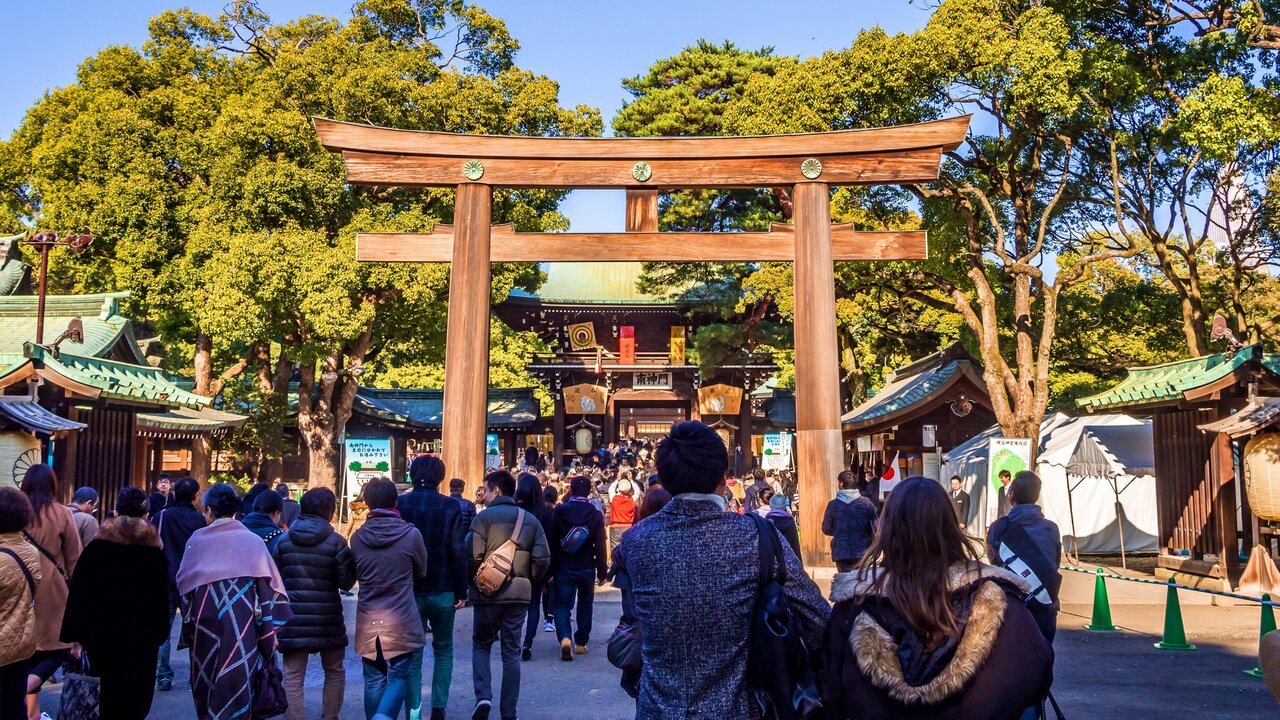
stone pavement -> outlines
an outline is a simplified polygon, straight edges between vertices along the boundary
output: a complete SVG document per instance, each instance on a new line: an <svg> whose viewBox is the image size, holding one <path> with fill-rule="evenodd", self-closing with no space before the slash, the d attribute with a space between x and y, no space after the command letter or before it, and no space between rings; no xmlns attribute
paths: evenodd
<svg viewBox="0 0 1280 720"><path fill-rule="evenodd" d="M1057 643L1055 694L1069 720L1163 720L1167 718L1194 718L1205 720L1255 720L1280 717L1280 709L1261 681L1245 676L1242 671L1255 665L1259 614L1257 607L1239 605L1213 606L1205 595L1182 592L1182 608L1189 641L1200 648L1194 653L1162 652L1151 647L1162 631L1165 598L1163 587L1108 581L1113 619L1123 632L1097 633L1083 630L1091 612L1093 577L1066 572ZM553 633L538 632L532 661L523 664L520 716L522 720L562 720L568 718L621 719L634 717L634 702L617 686L618 674L604 656L604 643L621 613L618 591L606 588L597 593L595 630L590 653L570 663L560 662ZM448 716L467 719L475 699L471 687L470 656L471 610L460 612L455 637L455 668ZM174 652L177 681L170 693L157 693L150 719L171 720L194 717L187 681L187 654ZM349 651L347 658L347 690L342 719L363 719L360 661ZM321 672L314 658L308 676L308 718L319 717ZM42 697L43 709L55 718L59 685L48 685ZM348 628L353 627L354 599L347 600ZM495 685L499 673L494 647Z"/></svg>

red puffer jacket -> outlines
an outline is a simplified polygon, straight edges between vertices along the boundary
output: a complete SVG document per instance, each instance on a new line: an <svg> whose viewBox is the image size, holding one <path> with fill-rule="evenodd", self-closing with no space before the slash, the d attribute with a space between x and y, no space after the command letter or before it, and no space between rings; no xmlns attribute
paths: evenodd
<svg viewBox="0 0 1280 720"><path fill-rule="evenodd" d="M623 494L617 494L610 503L610 523L614 525L630 525L634 524L636 507L635 502L632 496Z"/></svg>

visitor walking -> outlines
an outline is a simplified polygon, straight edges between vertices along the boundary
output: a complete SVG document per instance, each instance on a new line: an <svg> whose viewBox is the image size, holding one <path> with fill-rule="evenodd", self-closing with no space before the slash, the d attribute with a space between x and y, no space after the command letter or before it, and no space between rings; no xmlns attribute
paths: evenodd
<svg viewBox="0 0 1280 720"><path fill-rule="evenodd" d="M172 689L174 674L171 664L171 635L172 619L181 607L181 595L177 590L176 574L181 566L188 542L195 532L207 525L206 515L195 508L195 501L199 491L199 483L191 477L183 477L173 484L173 502L156 516L150 517L150 522L155 525L168 566L168 593L169 597L168 626L165 639L159 650L157 666L157 690L164 692Z"/></svg>
<svg viewBox="0 0 1280 720"><path fill-rule="evenodd" d="M154 482L154 492L148 497L148 513L150 517L154 517L159 514L162 510L168 506L171 500L170 494L172 489L172 483L171 476L167 473L162 472L158 474Z"/></svg>
<svg viewBox="0 0 1280 720"><path fill-rule="evenodd" d="M337 720L343 704L346 676L343 660L348 642L340 591L352 589L356 580L356 567L354 557L346 541L331 525L337 505L336 495L329 488L318 487L307 490L299 504L300 514L277 544L274 557L288 595L292 616L279 630L279 646L283 659L283 682L288 705L286 720L302 720L306 717L304 681L310 655L318 653L323 675L321 720Z"/></svg>
<svg viewBox="0 0 1280 720"><path fill-rule="evenodd" d="M449 487L450 497L459 502L460 506L460 514L459 525L465 537L465 533L469 532L471 524L477 512L476 504L462 495L465 488L465 482L459 478L454 478L449 481Z"/></svg>
<svg viewBox="0 0 1280 720"><path fill-rule="evenodd" d="M553 611L554 599L552 591L552 577L549 573L544 576L534 579L531 586L529 604L522 644L521 656L522 660L530 660L532 656L532 645L537 633L539 618L544 622L544 630L549 627L553 632L555 628ZM548 532L552 519L552 510L548 508L538 480L534 475L527 473L518 476L514 498L516 506L528 513L543 530L545 536Z"/></svg>
<svg viewBox="0 0 1280 720"><path fill-rule="evenodd" d="M749 512L753 512L762 506L767 504L767 500L760 497L761 492L767 489L771 489L765 478L765 473L763 469L759 468L755 468L751 473L752 482L744 490L743 509L744 513Z"/></svg>
<svg viewBox="0 0 1280 720"><path fill-rule="evenodd" d="M828 718L839 720L920 717L954 720L969 718L1013 720L1046 695L1051 682L1053 654L1020 597L1031 588L1016 573L979 563L958 527L946 492L930 478L912 477L897 486L886 501L877 538L866 554L877 565L835 576L832 589L834 608L825 639L827 658L822 687Z"/></svg>
<svg viewBox="0 0 1280 720"><path fill-rule="evenodd" d="M293 494L288 485L284 483L281 483L276 486L275 492L282 498L282 512L280 524L287 529L293 525L301 514L301 507L299 501L294 498Z"/></svg>
<svg viewBox="0 0 1280 720"><path fill-rule="evenodd" d="M396 505L403 519L418 529L424 541L427 559L425 575L414 580L414 600L424 627L430 627L433 661L431 685L431 720L442 720L448 703L454 660L454 628L456 611L465 604L467 579L467 556L463 544L466 530L461 526L461 506L458 501L439 492L439 487L445 476L445 466L438 457L424 455L414 459L408 468L414 490L400 496ZM425 647L413 651L409 666L407 706L409 720L418 720L421 714L422 696L422 669Z"/></svg>
<svg viewBox="0 0 1280 720"><path fill-rule="evenodd" d="M631 480L625 478L618 483L617 494L612 497L609 507L609 518L610 522L608 535L610 551L614 549L620 543L622 536L635 523L635 487Z"/></svg>
<svg viewBox="0 0 1280 720"><path fill-rule="evenodd" d="M69 510L57 502L59 495L58 482L54 472L47 464L36 464L28 468L21 483L21 489L31 503L34 518L23 532L24 537L41 555L41 576L44 580L38 585L36 599L36 628L37 650L29 662L27 689L27 713L30 718L39 718L39 688L54 675L68 655L72 645L60 641L60 632L69 589L69 583L82 550L79 535Z"/></svg>
<svg viewBox="0 0 1280 720"><path fill-rule="evenodd" d="M99 717L114 720L144 720L151 709L155 689L158 650L169 634L168 564L155 529L147 522L149 499L143 488L130 486L122 489L115 504L116 516L102 523L97 538L84 549L71 582L60 640L80 645L82 664L87 674L100 678Z"/></svg>
<svg viewBox="0 0 1280 720"><path fill-rule="evenodd" d="M247 514L242 520L244 527L248 529L263 540L269 553L274 553L280 540L285 535L285 530L281 525L283 510L283 500L277 492L267 489L258 494L253 504L253 511Z"/></svg>
<svg viewBox="0 0 1280 720"><path fill-rule="evenodd" d="M515 720L520 688L520 635L530 605L532 586L546 575L550 561L548 544L542 526L526 512L517 507L513 498L516 488L515 478L505 471L495 471L485 477L483 500L486 508L476 516L466 542L470 555L470 573L473 579L469 587L469 602L474 606L472 668L476 702L472 720L488 720L492 704L492 677L490 664L492 644L500 639L503 670L500 697L500 713L503 720ZM503 549L509 540L514 546L509 573L492 594L485 594L473 578L490 557L502 550L497 560L504 557L510 549Z"/></svg>
<svg viewBox="0 0 1280 720"><path fill-rule="evenodd" d="M34 518L30 501L21 491L12 487L0 487L0 635L6 641L0 644L0 720L28 720L26 702L29 659L37 650L35 602L42 579L41 555L21 534Z"/></svg>
<svg viewBox="0 0 1280 720"><path fill-rule="evenodd" d="M764 518L771 523L792 548L797 557L801 557L801 551L797 524L795 519L787 509L787 499L782 493L774 493L769 499L768 511Z"/></svg>
<svg viewBox="0 0 1280 720"><path fill-rule="evenodd" d="M96 536L99 529L99 522L94 515L97 510L99 502L99 496L96 490L87 486L76 489L68 506L71 511L81 541L82 547L86 547Z"/></svg>
<svg viewBox="0 0 1280 720"><path fill-rule="evenodd" d="M643 664L636 719L753 718L760 716L746 679L748 638L752 624L752 612L760 590L759 533L756 520L725 511L724 498L715 492L723 483L728 465L727 449L715 431L699 422L679 422L656 449L657 465L665 488L675 496L660 511L637 524L624 537L619 548L623 571L629 576L636 618L642 627ZM788 545L781 543L787 578L783 589L796 618L811 631L810 643L817 643L830 609Z"/></svg>
<svg viewBox="0 0 1280 720"><path fill-rule="evenodd" d="M574 654L586 654L593 623L594 586L604 584L608 569L604 516L589 503L590 479L580 475L569 478L570 498L553 511L548 540L551 552L550 574L554 577L553 586L555 628L561 651L561 661L571 661ZM571 616L577 599L577 631L571 626Z"/></svg>
<svg viewBox="0 0 1280 720"><path fill-rule="evenodd" d="M831 555L839 572L849 572L856 567L871 544L875 529L877 512L875 503L859 491L854 474L843 470L838 476L839 489L835 498L828 503L825 511L821 531L831 537Z"/></svg>
<svg viewBox="0 0 1280 720"><path fill-rule="evenodd" d="M356 614L355 651L362 659L364 683L364 708L366 720L389 720L397 716L406 699L412 653L425 645L425 634L414 596L414 581L426 575L428 559L421 532L403 519L395 508L398 500L395 484L387 478L376 478L365 483L363 494L369 509L368 519L350 540L360 586Z"/></svg>
<svg viewBox="0 0 1280 720"><path fill-rule="evenodd" d="M1042 484L1038 476L1031 471L1020 471L1009 484L1010 509L1006 516L998 519L990 526L987 537L988 556L994 564L1009 568L1017 559L1030 570L1020 569L1035 591L1028 599L1027 606L1045 638L1052 644L1056 635L1057 616L1060 606L1058 595L1062 580L1058 567L1062 552L1061 534L1057 525L1046 518L1038 505Z"/></svg>
<svg viewBox="0 0 1280 720"><path fill-rule="evenodd" d="M223 720L249 717L261 693L282 694L284 689L260 683L265 666L274 663L278 629L290 619L291 612L284 584L263 540L234 518L243 505L232 486L218 483L204 493L205 515L210 524L192 534L175 578L183 607L183 637L189 639L192 695L198 719Z"/></svg>

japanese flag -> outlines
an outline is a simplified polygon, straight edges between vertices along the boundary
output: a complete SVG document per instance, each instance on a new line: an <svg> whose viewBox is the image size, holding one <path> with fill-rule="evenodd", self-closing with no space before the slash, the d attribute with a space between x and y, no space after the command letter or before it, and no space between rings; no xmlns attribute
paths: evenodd
<svg viewBox="0 0 1280 720"><path fill-rule="evenodd" d="M901 474L899 468L899 453L896 453L892 461L887 467L880 481L880 493L882 498L888 495L901 480Z"/></svg>

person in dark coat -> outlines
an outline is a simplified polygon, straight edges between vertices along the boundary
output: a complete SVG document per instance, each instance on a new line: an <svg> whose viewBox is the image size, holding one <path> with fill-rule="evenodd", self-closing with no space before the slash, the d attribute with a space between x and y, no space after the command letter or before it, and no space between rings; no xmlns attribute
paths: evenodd
<svg viewBox="0 0 1280 720"><path fill-rule="evenodd" d="M1052 682L1053 652L1020 597L1031 589L1017 573L979 563L953 519L954 513L944 490L929 478L912 477L894 489L886 501L878 535L867 555L878 565L836 575L830 595L835 604L825 637L826 661L821 682L827 718L834 720L885 720L902 718L1015 720L1045 697Z"/></svg>
<svg viewBox="0 0 1280 720"><path fill-rule="evenodd" d="M388 720L397 716L406 699L410 661L413 653L425 645L425 633L413 594L413 581L426 575L428 558L421 534L416 527L404 521L395 509L398 499L395 484L387 478L376 478L366 483L362 494L370 509L368 519L352 536L351 548L356 560L360 589L356 613L355 650L362 660L364 679L364 706L366 718Z"/></svg>
<svg viewBox="0 0 1280 720"><path fill-rule="evenodd" d="M156 527L168 565L169 618L171 627L173 618L180 608L181 600L176 581L176 575L181 565L187 544L193 534L207 524L205 515L195 508L195 501L200 489L198 481L190 477L183 477L173 484L173 502L158 514L150 517L151 524ZM160 647L157 668L157 691L168 691L172 689L174 672L170 664L171 652L171 641L167 630L165 641Z"/></svg>
<svg viewBox="0 0 1280 720"><path fill-rule="evenodd" d="M677 424L657 448L657 467L665 488L675 497L659 511L633 526L620 541L619 571L630 579L635 616L642 628L642 674L636 712L637 720L657 719L727 718L752 720L760 715L747 683L746 667L753 608L759 592L759 532L756 519L725 511L725 500L715 492L723 483L728 466L727 450L715 431L701 423L690 421ZM787 580L783 588L795 617L810 631L809 647L816 647L831 610L788 543L779 543L785 561Z"/></svg>
<svg viewBox="0 0 1280 720"><path fill-rule="evenodd" d="M462 496L465 489L465 482L459 478L454 478L449 481L449 496L459 502L460 506L460 510L459 525L464 535L469 531L473 520L477 513L477 509L475 503Z"/></svg>
<svg viewBox="0 0 1280 720"><path fill-rule="evenodd" d="M244 496L242 500L241 508L236 519L241 520L254 511L254 505L259 495L271 489L270 485L265 482L259 482L252 486Z"/></svg>
<svg viewBox="0 0 1280 720"><path fill-rule="evenodd" d="M281 496L283 504L281 519L281 525L286 529L292 526L301 514L301 507L299 502L295 500L292 493L287 484L281 483L276 487L276 492Z"/></svg>
<svg viewBox="0 0 1280 720"><path fill-rule="evenodd" d="M771 523L778 531L781 536L790 544L797 557L801 556L800 543L797 524L794 517L787 509L787 497L781 494L773 494L769 500L769 511L764 518Z"/></svg>
<svg viewBox="0 0 1280 720"><path fill-rule="evenodd" d="M304 680L309 657L313 653L319 653L324 675L321 720L337 720L343 702L346 676L343 661L348 642L340 590L351 590L356 580L356 567L354 557L346 541L331 525L337 503L336 495L328 488L313 488L303 495L300 505L301 513L277 544L273 555L288 595L293 615L279 631L279 648L283 657L283 682L288 703L287 720L303 720L305 716Z"/></svg>
<svg viewBox="0 0 1280 720"><path fill-rule="evenodd" d="M607 542L603 515L588 500L591 488L590 478L579 475L569 479L570 497L568 501L555 508L550 522L549 537L553 583L555 627L563 661L572 661L574 652L585 655L593 624L594 586L603 584L608 573ZM570 620L577 597L577 631L573 631Z"/></svg>
<svg viewBox="0 0 1280 720"><path fill-rule="evenodd" d="M283 500L279 494L269 489L260 493L255 500L253 506L253 511L246 515L242 521L245 527L263 539L269 552L273 555L280 540L285 535L285 530L281 525L283 509Z"/></svg>
<svg viewBox="0 0 1280 720"><path fill-rule="evenodd" d="M858 564L871 543L875 532L876 514L876 504L858 490L854 473L845 470L837 476L840 487L836 497L828 503L825 511L821 531L831 537L831 554L839 572L848 572Z"/></svg>
<svg viewBox="0 0 1280 720"><path fill-rule="evenodd" d="M473 720L488 720L492 705L492 671L490 665L492 645L500 640L503 673L500 694L500 709L502 720L514 720L519 697L521 668L520 635L530 604L533 586L545 577L550 563L549 550L544 530L536 518L517 507L512 496L517 488L515 478L505 471L494 471L485 477L483 500L485 509L476 516L465 544L470 553L469 577L473 578L485 560L509 540L513 540L517 546L509 580L492 596L483 594L472 581L469 586L469 601L474 608L472 671L476 699ZM520 535L513 538L518 520L524 514Z"/></svg>
<svg viewBox="0 0 1280 720"><path fill-rule="evenodd" d="M764 503L760 497L760 493L767 489L772 490L766 480L763 469L757 468L752 471L752 483L746 487L743 508L743 512L753 512L762 507Z"/></svg>
<svg viewBox="0 0 1280 720"><path fill-rule="evenodd" d="M538 622L541 617L545 623L554 623L554 615L550 612L552 605L547 598L552 576L549 574L534 580L531 590L530 603L523 637L521 655L523 661L531 658L533 642L538 630ZM530 473L523 473L518 476L514 498L515 504L536 519L545 534L550 526L552 518L552 509L547 507L540 484L536 476Z"/></svg>
<svg viewBox="0 0 1280 720"><path fill-rule="evenodd" d="M964 530L968 522L970 507L970 495L961 489L962 485L962 479L958 476L953 476L950 481L951 489L949 495L956 517L959 529Z"/></svg>
<svg viewBox="0 0 1280 720"><path fill-rule="evenodd" d="M161 472L156 478L154 485L154 492L148 497L148 512L149 516L154 517L170 504L172 497L171 495L172 485L170 474Z"/></svg>
<svg viewBox="0 0 1280 720"><path fill-rule="evenodd" d="M408 468L414 489L398 498L397 507L403 519L416 527L422 535L427 553L426 575L414 580L415 602L424 626L431 628L433 661L431 699L431 719L441 720L448 703L453 670L455 613L466 603L467 555L463 545L465 531L461 526L461 505L455 500L440 493L438 489L445 476L445 466L439 458L425 455L414 459ZM407 700L408 720L418 720L421 713L422 666L425 647L414 651L410 662Z"/></svg>
<svg viewBox="0 0 1280 720"><path fill-rule="evenodd" d="M117 518L101 523L98 536L82 553L72 580L61 629L61 641L80 644L87 674L100 677L99 717L115 720L143 720L150 711L155 690L158 650L169 634L168 561L160 548L156 530L147 523L148 499L144 489L129 486L120 492L116 505Z"/></svg>
<svg viewBox="0 0 1280 720"><path fill-rule="evenodd" d="M1007 470L1001 470L998 474L998 479L1001 485L998 489L997 518L1003 518L1008 514L1012 506L1010 494L1010 486L1012 479L1011 473Z"/></svg>
<svg viewBox="0 0 1280 720"><path fill-rule="evenodd" d="M1057 569L1062 553L1061 533L1057 525L1046 518L1037 504L1043 484L1035 473L1021 470L1009 485L1010 509L1006 515L992 523L987 534L988 555L996 564L1005 565L1001 557L1001 545L1006 544L1017 550L1017 554L1043 584L1048 602L1043 595L1038 601L1033 595L1027 605L1046 639L1052 644L1056 635L1057 616L1060 606L1058 594L1061 583L1061 574ZM1021 543L1015 536L1021 536Z"/></svg>

